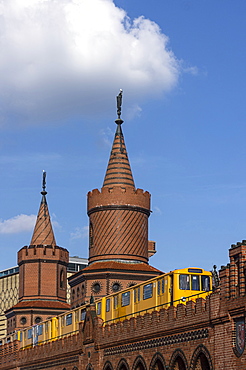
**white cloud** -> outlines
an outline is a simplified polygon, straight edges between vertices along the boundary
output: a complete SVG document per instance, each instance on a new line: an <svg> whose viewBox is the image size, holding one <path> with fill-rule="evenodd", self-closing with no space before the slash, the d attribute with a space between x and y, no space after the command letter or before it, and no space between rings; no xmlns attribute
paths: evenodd
<svg viewBox="0 0 246 370"><path fill-rule="evenodd" d="M101 129L99 133L100 138L99 141L99 146L101 146L107 148L111 148L114 135L114 133L112 129L108 127L105 129Z"/></svg>
<svg viewBox="0 0 246 370"><path fill-rule="evenodd" d="M78 239L83 239L88 237L89 231L89 227L87 226L83 226L85 227L76 227L74 233L73 231L70 235L71 240Z"/></svg>
<svg viewBox="0 0 246 370"><path fill-rule="evenodd" d="M1 51L0 70L0 82L1 86L0 97L0 124L15 122L26 122L33 123L41 121L51 122L72 115L93 115L103 110L112 109L112 97L117 94L119 88L124 88L126 104L138 104L144 96L150 97L167 92L175 86L180 72L180 64L168 46L168 37L162 33L157 24L143 17L131 20L123 9L117 8L112 0L1 0L0 5L0 47Z"/></svg>
<svg viewBox="0 0 246 370"><path fill-rule="evenodd" d="M16 233L25 232L33 230L36 220L36 215L29 215L21 214L7 220L0 220L0 234L12 234Z"/></svg>
<svg viewBox="0 0 246 370"><path fill-rule="evenodd" d="M153 212L159 215L162 215L162 211L161 210L158 206L154 206L153 208Z"/></svg>

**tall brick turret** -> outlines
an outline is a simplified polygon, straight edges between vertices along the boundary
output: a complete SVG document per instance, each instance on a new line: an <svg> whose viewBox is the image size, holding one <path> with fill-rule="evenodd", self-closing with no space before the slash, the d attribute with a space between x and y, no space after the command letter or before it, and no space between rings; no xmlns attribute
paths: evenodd
<svg viewBox="0 0 246 370"><path fill-rule="evenodd" d="M69 259L69 255L66 249L57 246L54 235L46 198L47 193L45 189L45 171L43 177L43 185L42 198L32 238L29 246L25 246L19 250L18 254L19 276L19 302L5 313L8 320L8 331L9 333L17 329L36 324L51 316L56 315L70 308L66 301L67 277L67 267Z"/></svg>
<svg viewBox="0 0 246 370"><path fill-rule="evenodd" d="M89 300L91 294L100 297L130 286L162 273L148 264L149 257L155 253L155 243L148 241L148 218L150 214L150 193L141 189L136 189L128 157L121 126L124 121L120 118L121 112L122 91L117 97L118 119L115 120L117 127L103 184L101 190L95 189L88 193L88 199L87 211L89 218L89 266L73 276L69 280L72 290L72 307L77 306Z"/></svg>
<svg viewBox="0 0 246 370"><path fill-rule="evenodd" d="M104 182L101 191L96 189L88 193L88 215L90 220L89 257L89 263L100 261L115 260L125 262L148 262L148 218L150 214L150 194L140 189L136 189L134 183L123 135L121 128L122 119L116 120L117 127Z"/></svg>

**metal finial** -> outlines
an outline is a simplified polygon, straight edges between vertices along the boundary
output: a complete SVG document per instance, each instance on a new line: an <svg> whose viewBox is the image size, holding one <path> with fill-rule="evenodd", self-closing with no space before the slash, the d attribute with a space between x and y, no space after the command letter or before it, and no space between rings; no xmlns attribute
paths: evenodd
<svg viewBox="0 0 246 370"><path fill-rule="evenodd" d="M43 192L46 192L46 173L43 169L43 183L42 184Z"/></svg>
<svg viewBox="0 0 246 370"><path fill-rule="evenodd" d="M118 120L122 119L121 118L120 115L121 117L121 113L122 99L122 95L123 91L121 88L120 91L116 98L117 102L117 110Z"/></svg>

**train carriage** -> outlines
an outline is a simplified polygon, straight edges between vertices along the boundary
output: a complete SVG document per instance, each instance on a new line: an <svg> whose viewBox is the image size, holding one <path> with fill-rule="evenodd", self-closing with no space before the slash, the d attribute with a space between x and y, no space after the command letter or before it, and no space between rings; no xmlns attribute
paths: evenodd
<svg viewBox="0 0 246 370"><path fill-rule="evenodd" d="M199 268L186 268L184 269L178 269L120 291L99 299L95 301L97 315L103 320L104 324L113 322L122 321L127 318L133 317L164 308L167 308L172 305L176 306L180 303L185 303L190 300L195 300L199 297L205 298L212 291L212 273ZM79 330L79 323L85 319L86 313L86 309L89 304L87 304L46 320L38 324L23 330L17 330L16 333L11 334L1 340L0 344L4 344L16 340L20 340L22 349L27 348L47 342L56 340L62 337L74 334Z"/></svg>

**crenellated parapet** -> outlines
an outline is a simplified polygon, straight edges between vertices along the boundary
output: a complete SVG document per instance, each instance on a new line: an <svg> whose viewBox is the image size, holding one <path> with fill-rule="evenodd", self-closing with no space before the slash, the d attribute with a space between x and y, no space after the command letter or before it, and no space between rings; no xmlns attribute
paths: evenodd
<svg viewBox="0 0 246 370"><path fill-rule="evenodd" d="M104 260L114 260L143 262L147 263L149 258L155 251L149 250L148 235L148 218L150 214L150 193L141 189L136 189L133 187L114 186L112 187L103 187L101 190L95 189L88 193L88 215L90 219L89 258L89 263Z"/></svg>
<svg viewBox="0 0 246 370"><path fill-rule="evenodd" d="M107 206L130 206L142 208L149 211L150 209L150 200L151 196L149 192L141 189L136 189L132 187L123 187L115 186L111 188L109 187L103 187L101 190L95 189L88 193L88 204L87 208L89 215L93 209L99 207L101 208Z"/></svg>
<svg viewBox="0 0 246 370"><path fill-rule="evenodd" d="M168 336L187 331L191 332L191 337L194 330L198 330L210 324L213 320L217 320L219 316L220 301L220 297L219 293L213 293L205 299L199 298L195 301L190 301L185 304L180 304L175 307L163 308L158 311L137 316L133 316L123 321L110 324L103 327L99 325L97 329L100 330L96 337L100 338L99 346L108 347L112 342L118 345L127 343L129 337L131 341L137 338L140 340L149 336L157 336L161 333L166 336Z"/></svg>
<svg viewBox="0 0 246 370"><path fill-rule="evenodd" d="M69 259L69 253L67 249L58 246L44 245L28 245L30 246L25 246L18 251L18 264L24 263L24 261L27 261L40 259L51 260L56 261L58 260L65 263L68 263Z"/></svg>

